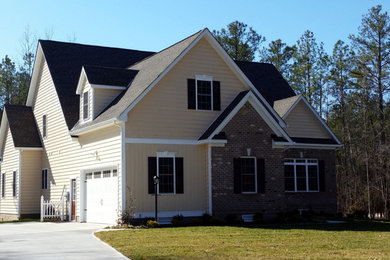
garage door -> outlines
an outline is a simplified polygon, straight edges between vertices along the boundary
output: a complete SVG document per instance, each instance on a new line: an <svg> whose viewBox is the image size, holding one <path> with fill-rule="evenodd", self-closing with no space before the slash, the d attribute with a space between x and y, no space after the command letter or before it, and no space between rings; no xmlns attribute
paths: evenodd
<svg viewBox="0 0 390 260"><path fill-rule="evenodd" d="M110 169L108 170L97 170L92 172L86 173L86 222L104 223L115 224L118 218L118 178L116 169Z"/></svg>

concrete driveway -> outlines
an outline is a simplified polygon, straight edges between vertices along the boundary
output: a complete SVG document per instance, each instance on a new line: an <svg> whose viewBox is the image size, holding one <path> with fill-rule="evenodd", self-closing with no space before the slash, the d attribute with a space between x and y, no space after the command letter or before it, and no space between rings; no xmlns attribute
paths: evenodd
<svg viewBox="0 0 390 260"><path fill-rule="evenodd" d="M84 223L49 223L28 222L24 223L0 224L0 259L92 259L128 259L106 244L102 242L93 235L93 232L106 226L105 225Z"/></svg>

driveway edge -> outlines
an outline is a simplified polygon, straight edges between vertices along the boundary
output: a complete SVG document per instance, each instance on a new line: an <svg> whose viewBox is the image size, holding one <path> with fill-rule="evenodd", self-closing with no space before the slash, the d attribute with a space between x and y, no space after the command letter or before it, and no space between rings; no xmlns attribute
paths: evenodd
<svg viewBox="0 0 390 260"><path fill-rule="evenodd" d="M92 231L92 236L97 240L99 241L108 247L115 252L120 256L121 256L125 259L127 259L131 260L132 259L128 258L125 256L120 252L111 246L107 243L103 241L99 238L96 235L95 237L95 233L105 231L107 230L101 229L93 232Z"/></svg>

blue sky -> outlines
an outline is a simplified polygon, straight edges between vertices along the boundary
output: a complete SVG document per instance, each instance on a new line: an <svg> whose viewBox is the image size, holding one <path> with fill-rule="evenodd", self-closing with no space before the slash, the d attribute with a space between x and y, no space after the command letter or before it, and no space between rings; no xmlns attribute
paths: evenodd
<svg viewBox="0 0 390 260"><path fill-rule="evenodd" d="M366 13L370 7L381 4L386 11L390 10L390 1L358 0L284 0L259 0L255 1L223 0L219 1L213 0L182 1L167 0L155 1L151 0L125 1L114 0L108 1L83 1L79 0L53 1L1 0L0 4L1 16L0 33L1 37L0 46L0 57L2 58L7 54L15 61L20 61L20 40L27 26L39 38L44 38L47 31L53 31L53 40L68 41L76 37L76 42L97 45L154 51L158 51L206 27L210 29L221 29L234 20L239 20L251 26L260 34L266 37L267 42L280 38L289 44L294 44L306 29L313 31L318 41L324 42L327 51L331 53L334 43L339 39L348 41L348 34L356 33L361 22L362 15Z"/></svg>

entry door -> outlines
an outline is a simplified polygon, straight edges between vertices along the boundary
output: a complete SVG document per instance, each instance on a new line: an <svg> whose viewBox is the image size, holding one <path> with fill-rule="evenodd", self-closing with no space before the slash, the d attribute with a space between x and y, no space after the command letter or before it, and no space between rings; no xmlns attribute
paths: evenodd
<svg viewBox="0 0 390 260"><path fill-rule="evenodd" d="M76 218L75 219L76 207L76 181L77 180L73 179L71 181L71 203L72 209L71 220L75 220Z"/></svg>

